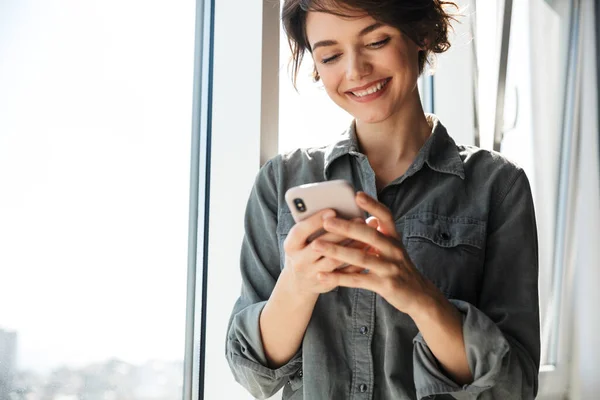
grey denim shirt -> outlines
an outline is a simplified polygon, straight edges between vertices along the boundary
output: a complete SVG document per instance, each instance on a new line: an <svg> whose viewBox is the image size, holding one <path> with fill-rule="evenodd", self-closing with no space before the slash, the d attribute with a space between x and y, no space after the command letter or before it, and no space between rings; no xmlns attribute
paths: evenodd
<svg viewBox="0 0 600 400"><path fill-rule="evenodd" d="M299 150L273 158L261 168L248 201L241 255L242 290L232 312L226 340L226 357L236 380L257 398L267 399L283 387L283 399L484 399L533 399L537 393L540 346L538 291L538 248L534 208L529 182L523 170L499 154L470 146L457 146L435 115L427 115L433 127L432 133L408 170L378 193L374 172L365 156L359 151L354 122L335 144L324 147ZM284 263L283 241L295 222L283 198L287 189L296 185L343 178L389 207L410 258L422 274L437 286L462 314L465 347L474 382L461 386L445 375L411 318L393 307L377 294L367 290L340 287L319 297L299 351L288 363L276 369L269 368L264 352L259 327L259 316L271 294Z"/></svg>

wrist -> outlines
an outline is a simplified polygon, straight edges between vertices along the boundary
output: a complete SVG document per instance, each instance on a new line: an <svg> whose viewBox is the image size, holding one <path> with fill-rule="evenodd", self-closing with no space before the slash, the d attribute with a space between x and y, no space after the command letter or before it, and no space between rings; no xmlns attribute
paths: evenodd
<svg viewBox="0 0 600 400"><path fill-rule="evenodd" d="M293 273L287 266L283 268L278 281L278 284L281 284L282 288L290 297L302 303L315 303L319 295L320 294L307 291L301 289L294 278Z"/></svg>
<svg viewBox="0 0 600 400"><path fill-rule="evenodd" d="M434 320L440 313L444 313L446 308L453 307L448 301L441 291L431 283L429 288L421 293L421 295L416 299L412 308L408 313L411 318L419 325L419 323Z"/></svg>

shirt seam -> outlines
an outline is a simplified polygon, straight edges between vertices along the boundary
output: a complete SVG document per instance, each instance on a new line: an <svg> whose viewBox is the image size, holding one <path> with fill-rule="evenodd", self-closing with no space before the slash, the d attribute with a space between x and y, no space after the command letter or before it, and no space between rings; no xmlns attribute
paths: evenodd
<svg viewBox="0 0 600 400"><path fill-rule="evenodd" d="M510 192L511 192L515 185L517 181L524 173L523 169L518 169L516 174L514 176L508 183L505 188L505 192L500 196L498 201L494 204L494 208L491 211L492 213L496 211L496 210L504 201Z"/></svg>

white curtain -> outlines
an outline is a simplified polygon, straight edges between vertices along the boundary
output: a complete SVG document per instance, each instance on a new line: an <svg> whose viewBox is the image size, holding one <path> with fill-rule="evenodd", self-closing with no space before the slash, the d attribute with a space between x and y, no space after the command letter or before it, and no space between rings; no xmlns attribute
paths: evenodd
<svg viewBox="0 0 600 400"><path fill-rule="evenodd" d="M583 0L581 28L582 40L582 81L580 103L580 141L578 155L576 211L575 225L574 252L576 259L574 281L575 292L574 299L574 311L571 388L570 399L587 399L598 398L600 391L600 340L597 336L600 332L600 312L597 307L600 303L600 176L598 110L598 94L596 46L594 0Z"/></svg>

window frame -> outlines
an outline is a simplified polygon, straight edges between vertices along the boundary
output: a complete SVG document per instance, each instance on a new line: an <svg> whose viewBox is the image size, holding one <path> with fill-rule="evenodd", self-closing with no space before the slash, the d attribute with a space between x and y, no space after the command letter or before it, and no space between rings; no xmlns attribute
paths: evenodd
<svg viewBox="0 0 600 400"><path fill-rule="evenodd" d="M208 256L210 182L212 98L213 74L214 0L196 0L196 18L195 33L193 99L191 155L188 239L188 264L185 341L183 391L183 400L204 399L206 325Z"/></svg>

